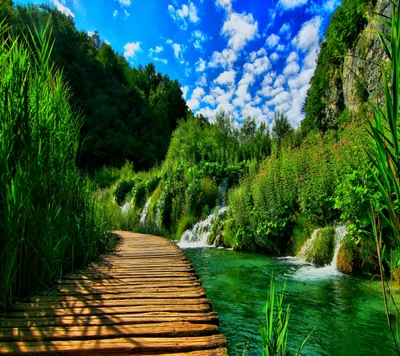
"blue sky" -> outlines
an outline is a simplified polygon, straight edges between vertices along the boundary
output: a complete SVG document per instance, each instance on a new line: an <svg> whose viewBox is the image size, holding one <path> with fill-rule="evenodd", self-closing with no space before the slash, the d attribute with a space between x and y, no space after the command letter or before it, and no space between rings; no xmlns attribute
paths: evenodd
<svg viewBox="0 0 400 356"><path fill-rule="evenodd" d="M194 113L200 113L212 119L216 112L229 111L238 121L247 116L255 117L258 122L272 122L275 109L287 115L296 127L304 117L301 110L316 63L320 41L329 22L330 16L342 0L28 0L15 0L16 5L47 3L72 16L78 29L90 33L98 29L101 40L109 42L115 51L124 55L133 66L154 62L157 71L179 80L187 103Z"/></svg>

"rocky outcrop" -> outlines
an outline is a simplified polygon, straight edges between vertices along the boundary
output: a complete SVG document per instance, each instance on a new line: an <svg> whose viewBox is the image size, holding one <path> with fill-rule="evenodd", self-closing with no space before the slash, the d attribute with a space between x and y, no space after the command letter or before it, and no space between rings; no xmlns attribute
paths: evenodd
<svg viewBox="0 0 400 356"><path fill-rule="evenodd" d="M342 88L344 103L345 107L351 112L357 112L361 103L366 102L370 94L375 99L382 103L382 96L379 87L379 83L381 78L380 71L380 65L383 65L387 59L384 54L382 47L375 31L387 32L389 29L376 21L370 21L367 26L360 35L356 45L351 51L350 49L345 57L341 75L342 81ZM386 16L391 16L392 5L390 0L379 0L375 11ZM368 88L363 88L362 82Z"/></svg>

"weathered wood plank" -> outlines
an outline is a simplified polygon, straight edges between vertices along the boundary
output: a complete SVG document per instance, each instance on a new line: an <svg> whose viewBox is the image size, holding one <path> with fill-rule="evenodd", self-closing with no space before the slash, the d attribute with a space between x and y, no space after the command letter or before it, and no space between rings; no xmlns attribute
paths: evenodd
<svg viewBox="0 0 400 356"><path fill-rule="evenodd" d="M44 353L54 353L75 355L79 352L83 352L93 354L107 354L114 353L137 354L143 353L178 352L193 351L205 349L220 348L226 344L226 340L224 336L219 334L210 336L190 337L156 338L138 337L73 341L54 341L32 342L0 342L0 354L7 354L11 355L18 354L22 352L33 354Z"/></svg>
<svg viewBox="0 0 400 356"><path fill-rule="evenodd" d="M225 336L219 334L218 325L218 315L211 311L211 305L192 266L182 251L173 243L163 238L126 232L119 232L123 242L115 252L91 265L86 269L69 274L57 281L54 288L17 305L0 319L0 354L19 354L112 355L116 354L195 356L227 355Z"/></svg>

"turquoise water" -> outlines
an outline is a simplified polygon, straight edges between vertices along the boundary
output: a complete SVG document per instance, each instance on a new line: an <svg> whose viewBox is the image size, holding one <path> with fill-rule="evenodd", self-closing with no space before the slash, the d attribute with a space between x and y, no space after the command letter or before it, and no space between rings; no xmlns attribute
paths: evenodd
<svg viewBox="0 0 400 356"><path fill-rule="evenodd" d="M302 351L302 355L339 355L343 356L380 355L390 356L395 354L393 344L386 321L380 286L380 282L341 274L328 268L320 269L305 265L294 259L282 259L256 254L214 249L186 249L185 252L196 270L212 302L213 310L219 312L221 332L227 336L230 355L242 355L243 346L247 345L247 356L262 355L258 326L263 320L263 308L268 295L269 282L273 270L277 283L277 288L282 288L286 282L284 303L291 305L289 336L289 351L296 351L303 339L314 329L314 332Z"/></svg>

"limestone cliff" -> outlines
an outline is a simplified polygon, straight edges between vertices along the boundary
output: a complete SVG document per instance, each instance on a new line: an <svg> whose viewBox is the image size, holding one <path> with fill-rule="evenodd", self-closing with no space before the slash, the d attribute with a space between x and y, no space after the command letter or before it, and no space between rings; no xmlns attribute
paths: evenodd
<svg viewBox="0 0 400 356"><path fill-rule="evenodd" d="M376 12L391 16L391 0L343 0L342 4L334 15L326 34L326 39L322 42L320 54L315 71L304 107L306 114L302 126L305 131L314 130L324 131L340 126L342 122L353 116L360 116L360 112L365 108L369 97L375 97L379 100L381 96L378 86L380 79L380 64L386 60L378 38L375 33L376 29L383 31L388 31L382 25L372 19Z"/></svg>

